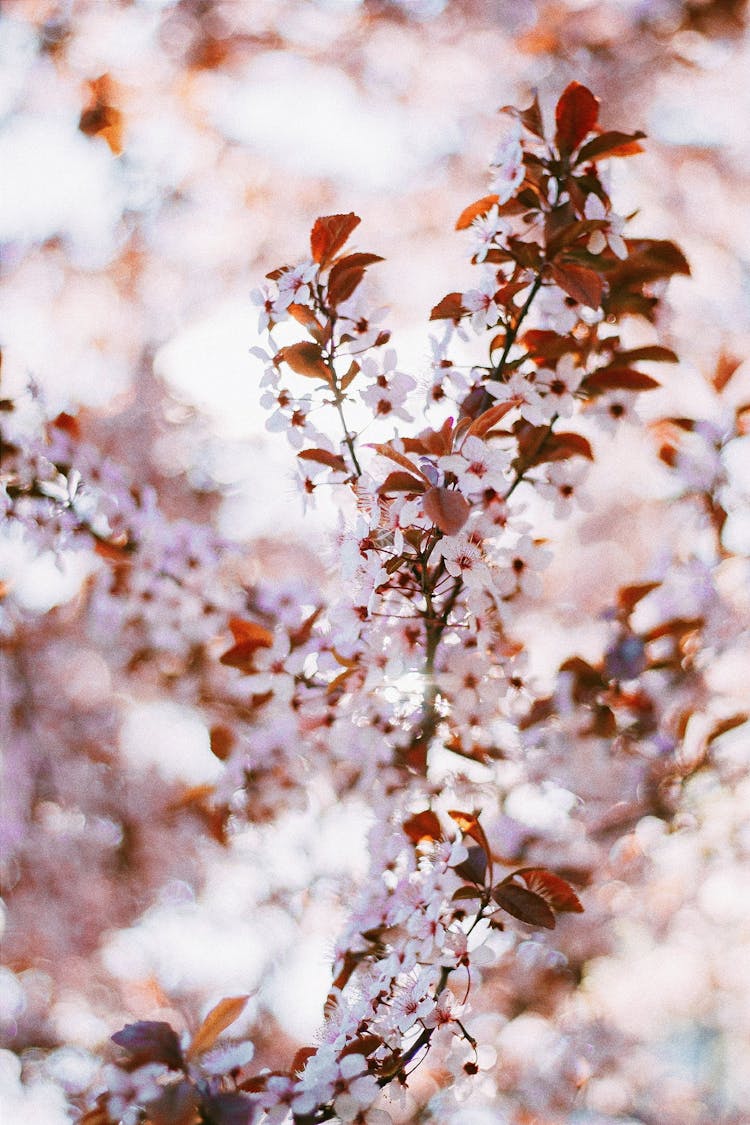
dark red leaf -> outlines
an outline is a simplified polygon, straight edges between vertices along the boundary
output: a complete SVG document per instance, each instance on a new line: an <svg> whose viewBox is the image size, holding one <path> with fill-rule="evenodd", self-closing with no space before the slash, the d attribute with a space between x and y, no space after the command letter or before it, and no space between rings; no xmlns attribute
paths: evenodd
<svg viewBox="0 0 750 1125"><path fill-rule="evenodd" d="M432 310L430 316L430 320L449 319L458 321L467 311L462 304L462 298L463 294L459 292L454 292L445 296Z"/></svg>
<svg viewBox="0 0 750 1125"><path fill-rule="evenodd" d="M367 266L383 260L380 256L370 253L353 253L338 260L331 269L328 282L328 295L329 303L334 307L347 299L352 295L363 278Z"/></svg>
<svg viewBox="0 0 750 1125"><path fill-rule="evenodd" d="M565 880L543 868L535 867L530 867L517 870L507 880L515 882L520 877L527 889L540 896L557 912L583 912L583 906L573 889Z"/></svg>
<svg viewBox="0 0 750 1125"><path fill-rule="evenodd" d="M326 466L337 471L347 471L347 465L343 457L323 449L313 448L300 451L297 455L299 459L312 461Z"/></svg>
<svg viewBox="0 0 750 1125"><path fill-rule="evenodd" d="M161 1094L156 1099L148 1101L148 1119L149 1125L193 1125L197 1118L198 1101L197 1092L193 1084L185 1079L164 1088Z"/></svg>
<svg viewBox="0 0 750 1125"><path fill-rule="evenodd" d="M415 845L424 839L438 841L444 838L442 829L437 815L431 810L423 810L407 819L402 826L407 836Z"/></svg>
<svg viewBox="0 0 750 1125"><path fill-rule="evenodd" d="M168 1023L161 1021L138 1021L125 1027L120 1031L111 1036L112 1041L126 1050L130 1057L130 1065L136 1067L151 1062L159 1062L174 1070L180 1070L184 1063L182 1052L177 1034Z"/></svg>
<svg viewBox="0 0 750 1125"><path fill-rule="evenodd" d="M298 374L311 378L319 379L330 385L332 381L330 371L323 358L321 346L314 342L302 341L295 344L281 348L275 358L276 363L282 361L286 363Z"/></svg>
<svg viewBox="0 0 750 1125"><path fill-rule="evenodd" d="M544 133L544 128L541 110L536 93L530 106L520 112L520 119L524 127L535 136L543 139Z"/></svg>
<svg viewBox="0 0 750 1125"><path fill-rule="evenodd" d="M459 491L443 487L432 487L425 493L423 503L424 512L433 523L446 535L456 535L465 524L471 512L471 508L467 500Z"/></svg>
<svg viewBox="0 0 750 1125"><path fill-rule="evenodd" d="M645 133L638 131L632 134L615 131L607 131L600 134L584 145L579 152L576 163L585 163L608 157L623 157L632 155L642 152L644 148L637 142L645 137Z"/></svg>
<svg viewBox="0 0 750 1125"><path fill-rule="evenodd" d="M384 1043L380 1036L373 1034L365 1034L357 1037L347 1044L340 1053L339 1057L345 1057L346 1055L359 1054L368 1057Z"/></svg>
<svg viewBox="0 0 750 1125"><path fill-rule="evenodd" d="M635 369L623 367L610 367L600 369L586 378L582 387L591 394L596 395L609 391L619 389L637 392L642 392L660 387L659 382L648 375Z"/></svg>
<svg viewBox="0 0 750 1125"><path fill-rule="evenodd" d="M349 236L360 222L360 218L353 213L348 213L320 217L316 221L311 232L311 250L313 260L323 267L329 264L346 242Z"/></svg>
<svg viewBox="0 0 750 1125"><path fill-rule="evenodd" d="M616 352L615 358L619 364L628 364L639 361L678 363L678 355L670 349L659 345L647 345L642 347Z"/></svg>
<svg viewBox="0 0 750 1125"><path fill-rule="evenodd" d="M487 866L487 855L483 847L477 846L469 847L467 859L454 867L455 872L464 880L480 885L484 883Z"/></svg>
<svg viewBox="0 0 750 1125"><path fill-rule="evenodd" d="M563 264L553 264L550 268L551 275L558 286L578 303L597 310L601 305L603 289L603 283L599 274L592 270L582 266L567 263Z"/></svg>
<svg viewBox="0 0 750 1125"><path fill-rule="evenodd" d="M549 434L536 452L529 460L529 466L555 461L564 460L574 456L582 456L589 460L594 461L593 451L588 440L580 434L569 432L562 432L558 434Z"/></svg>
<svg viewBox="0 0 750 1125"><path fill-rule="evenodd" d="M519 885L504 881L492 888L492 897L502 909L523 922L527 924L550 929L554 929L556 924L554 913L544 898Z"/></svg>
<svg viewBox="0 0 750 1125"><path fill-rule="evenodd" d="M425 492L426 486L422 481L405 472L395 471L389 474L378 489L378 493L382 495L394 492L400 492L421 494Z"/></svg>
<svg viewBox="0 0 750 1125"><path fill-rule="evenodd" d="M254 1102L239 1093L219 1093L205 1096L201 1100L202 1118L205 1125L251 1125L258 1115L258 1111Z"/></svg>
<svg viewBox="0 0 750 1125"><path fill-rule="evenodd" d="M556 128L556 141L561 154L566 155L574 151L594 128L598 120L599 102L589 89L575 81L569 84L558 101L555 112Z"/></svg>
<svg viewBox="0 0 750 1125"><path fill-rule="evenodd" d="M660 582L648 582L650 583L635 584L624 587L619 590L617 595L618 609L628 618L638 603L646 596L655 589L659 587Z"/></svg>

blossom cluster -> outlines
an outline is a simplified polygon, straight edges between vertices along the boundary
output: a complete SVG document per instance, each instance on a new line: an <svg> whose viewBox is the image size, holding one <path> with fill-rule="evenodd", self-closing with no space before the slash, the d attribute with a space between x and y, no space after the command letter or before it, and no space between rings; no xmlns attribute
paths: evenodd
<svg viewBox="0 0 750 1125"><path fill-rule="evenodd" d="M131 1095L131 1105L164 1107L183 1093L216 1121L257 1118L303 1122L383 1120L382 1091L407 1084L412 1070L432 1048L460 1052L464 1077L478 1073L477 1041L467 1027L469 992L499 954L492 944L511 916L526 926L554 929L557 913L582 909L572 886L543 862L519 867L506 856L501 862L476 812L458 812L448 804L492 808L485 791L466 772L445 772L442 755L501 773L505 760L540 750L526 735L555 711L533 688L521 626L524 613L539 597L552 552L535 529L534 510L541 501L559 520L588 505L583 487L596 436L634 417L634 399L659 385L639 364L676 361L674 353L656 343L630 345L619 322L636 316L649 326L656 318L658 283L689 268L673 243L623 238L624 221L614 213L598 168L600 160L636 154L642 134L605 131L598 125L598 102L587 88L572 82L556 105L554 134L546 133L539 105L506 112L507 128L491 163L490 193L464 210L456 226L469 232L479 282L468 291L450 293L434 307L433 373L421 404L418 379L401 370L380 312L368 312L359 288L378 255L345 248L360 219L354 214L325 215L313 225L308 259L276 269L252 296L269 345L255 349L271 431L284 432L298 459L300 492L309 505L323 486L338 504L339 595L284 612L232 618L233 644L221 661L242 673L234 688L251 702L241 749L228 755L228 775L242 778L247 791L293 773L292 747L304 746L306 761L334 761L338 794L365 791L377 822L371 834L371 872L337 948L333 982L319 1045L302 1050L289 1071L251 1073L243 1067L197 1086L180 1054L170 1061L141 1050L138 1023L114 1038L129 1051L128 1072L160 1062L159 1087ZM640 673L640 647L618 634L602 675L617 675L620 662ZM610 713L637 724L639 701L627 695ZM273 333L279 324L302 329L305 338L280 346ZM108 1123L115 1112L104 1094L88 1125ZM207 1098L228 1098L226 1112L208 1108ZM480 346L485 355L463 362L463 351ZM496 881L497 863L517 868ZM429 427L406 431L422 415ZM607 725L599 701L595 721Z"/></svg>

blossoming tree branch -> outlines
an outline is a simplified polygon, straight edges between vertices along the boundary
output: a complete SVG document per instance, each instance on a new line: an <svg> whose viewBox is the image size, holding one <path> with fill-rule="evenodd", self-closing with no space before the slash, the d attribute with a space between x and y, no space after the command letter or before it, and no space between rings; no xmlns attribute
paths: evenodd
<svg viewBox="0 0 750 1125"><path fill-rule="evenodd" d="M336 948L320 1036L281 1069L252 1069L252 1047L239 1042L217 1063L217 1044L244 1012L247 996L223 999L188 1038L163 1021L135 1021L112 1036L119 1053L85 1125L143 1122L159 1125L352 1122L383 1123L430 1056L469 1087L483 1070L482 995L494 979L500 948L506 962L516 954L518 935L589 925L582 917L591 871L567 861L555 838L510 842L503 829L500 769L531 755L536 778L563 776L556 740L563 727L580 744L640 746L663 731L658 693L636 683L644 670L660 667L681 685L699 620L667 615L644 634L632 623L636 608L660 586L654 581L624 588L612 612L612 645L597 665L575 656L561 666L559 692L535 698L523 621L544 596L543 573L553 554L533 521L540 504L562 519L589 503L584 483L599 442L624 425L638 424L635 402L659 383L642 364L675 363L675 353L657 342L631 344L629 324L656 325L664 281L690 269L672 242L627 236L626 221L613 210L601 165L640 153L643 134L602 129L597 97L575 81L560 96L549 131L537 101L523 111L508 107L486 194L462 211L456 226L470 237L476 285L441 297L431 312L433 360L427 383L400 369L388 332L364 299L366 273L382 259L350 244L360 220L352 213L319 217L312 227L309 257L273 271L253 297L269 343L252 354L260 362L269 429L284 435L296 453L299 489L308 507L324 494L338 510L336 596L303 608L236 612L229 620L233 642L220 658L240 694L257 751L242 769L248 809L284 804L301 754L308 770L327 770L341 799L357 794L369 808L369 875L358 889ZM122 513L102 522L74 497L78 485L61 464L46 484L31 476L22 491L65 509L80 535L91 535L115 569L140 546ZM659 431L663 461L673 465L693 430L686 420L671 419ZM685 773L667 757L651 776L660 795ZM211 733L215 750L229 760L236 735L218 721ZM281 346L273 337L282 322L299 337ZM58 419L67 441L75 427ZM718 542L722 512L713 511ZM726 728L709 731L706 746Z"/></svg>

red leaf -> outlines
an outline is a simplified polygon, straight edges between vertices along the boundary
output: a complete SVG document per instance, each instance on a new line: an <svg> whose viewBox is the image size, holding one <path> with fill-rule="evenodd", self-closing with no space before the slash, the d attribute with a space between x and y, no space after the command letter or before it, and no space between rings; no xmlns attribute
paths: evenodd
<svg viewBox="0 0 750 1125"><path fill-rule="evenodd" d="M593 309L598 309L601 304L603 289L603 283L601 277L594 271L585 267L567 263L563 265L554 264L550 267L552 276L556 283L571 297L577 302Z"/></svg>
<svg viewBox="0 0 750 1125"><path fill-rule="evenodd" d="M319 344L306 341L284 347L278 352L275 358L276 362L282 361L287 363L294 372L307 377L319 379L330 385L332 381L330 371L322 357L322 350Z"/></svg>
<svg viewBox="0 0 750 1125"><path fill-rule="evenodd" d="M385 443L373 443L370 447L376 450L377 453L393 461L408 472L420 478L428 485L431 483L418 467L411 462L404 454Z"/></svg>
<svg viewBox="0 0 750 1125"><path fill-rule="evenodd" d="M639 392L654 389L660 386L659 382L648 375L635 369L620 367L601 368L585 379L583 386L588 392L595 395L611 390L620 389Z"/></svg>
<svg viewBox="0 0 750 1125"><path fill-rule="evenodd" d="M250 996L244 995L237 997L225 998L217 1003L208 1013L194 1035L187 1052L187 1057L192 1058L214 1046L220 1034L240 1017Z"/></svg>
<svg viewBox="0 0 750 1125"><path fill-rule="evenodd" d="M721 393L743 361L722 351L717 362L714 374L712 380L712 385L717 392Z"/></svg>
<svg viewBox="0 0 750 1125"><path fill-rule="evenodd" d="M617 352L615 356L618 362L627 364L638 361L643 361L677 363L679 361L676 353L670 349L659 345L646 345L641 347Z"/></svg>
<svg viewBox="0 0 750 1125"><path fill-rule="evenodd" d="M295 1054L293 1059L291 1068L292 1074L301 1074L310 1058L314 1057L317 1053L317 1048L311 1046L300 1048Z"/></svg>
<svg viewBox="0 0 750 1125"><path fill-rule="evenodd" d="M438 841L444 838L442 829L438 818L434 812L428 809L415 814L405 821L402 826L407 836L415 845L424 839Z"/></svg>
<svg viewBox="0 0 750 1125"><path fill-rule="evenodd" d="M426 515L445 535L454 535L465 525L471 511L469 503L459 491L442 487L432 487L424 494L423 508Z"/></svg>
<svg viewBox="0 0 750 1125"><path fill-rule="evenodd" d="M331 305L335 306L349 298L354 292L364 276L365 270L369 265L383 260L381 256L371 253L358 252L348 255L338 260L331 268L328 283L328 297Z"/></svg>
<svg viewBox="0 0 750 1125"><path fill-rule="evenodd" d="M738 713L722 720L713 727L707 738L707 744L709 744L724 734L745 724L750 717L747 713Z"/></svg>
<svg viewBox="0 0 750 1125"><path fill-rule="evenodd" d="M533 101L528 108L520 112L520 119L525 128L534 135L540 138L544 138L544 128L541 110L537 95L535 94Z"/></svg>
<svg viewBox="0 0 750 1125"><path fill-rule="evenodd" d="M463 294L459 292L453 292L445 296L432 310L430 316L430 320L449 319L458 321L467 311L462 304L462 298Z"/></svg>
<svg viewBox="0 0 750 1125"><path fill-rule="evenodd" d="M382 495L393 492L400 492L421 494L425 492L426 487L424 482L405 472L394 471L389 474L378 489L378 493Z"/></svg>
<svg viewBox="0 0 750 1125"><path fill-rule="evenodd" d="M252 657L257 649L271 647L273 643L273 633L262 625L233 617L229 623L236 643L220 657L220 662L228 666L239 668L246 671L252 671Z"/></svg>
<svg viewBox="0 0 750 1125"><path fill-rule="evenodd" d="M448 814L458 825L462 833L473 839L485 853L489 861L491 854L489 844L483 829L476 815L456 810L449 810Z"/></svg>
<svg viewBox="0 0 750 1125"><path fill-rule="evenodd" d="M345 243L352 232L361 221L359 217L353 213L348 213L320 217L316 221L311 232L311 250L313 260L323 267L328 265Z"/></svg>
<svg viewBox="0 0 750 1125"><path fill-rule="evenodd" d="M299 459L307 460L322 464L337 471L347 471L347 466L344 458L338 455L323 449L313 448L300 451L297 455Z"/></svg>
<svg viewBox="0 0 750 1125"><path fill-rule="evenodd" d="M565 880L543 868L531 867L517 870L510 876L506 882L512 882L518 878L522 879L527 889L540 896L557 912L583 912L583 907L573 889Z"/></svg>
<svg viewBox="0 0 750 1125"><path fill-rule="evenodd" d="M150 1062L161 1062L174 1071L181 1069L184 1061L178 1037L171 1025L162 1021L137 1021L111 1036L112 1041L127 1051L130 1057L129 1065L134 1068Z"/></svg>
<svg viewBox="0 0 750 1125"><path fill-rule="evenodd" d="M287 310L290 315L307 330L310 335L320 344L324 343L325 333L323 327L320 325L314 313L308 306L295 303L289 305Z"/></svg>
<svg viewBox="0 0 750 1125"><path fill-rule="evenodd" d="M555 915L545 899L521 886L510 882L503 881L492 888L492 897L502 909L527 924L551 929L555 928Z"/></svg>
<svg viewBox="0 0 750 1125"><path fill-rule="evenodd" d="M467 431L467 436L473 436L484 437L492 427L514 408L521 403L522 399L512 399L502 403L498 404L486 410L471 423Z"/></svg>
<svg viewBox="0 0 750 1125"><path fill-rule="evenodd" d="M487 854L484 848L479 846L473 846L468 849L467 859L454 867L455 872L463 879L478 885L483 885L487 868Z"/></svg>
<svg viewBox="0 0 750 1125"><path fill-rule="evenodd" d="M192 1125L197 1119L197 1092L192 1082L185 1079L164 1088L158 1097L148 1102L148 1125ZM232 1125L223 1118L212 1116L210 1118L212 1125ZM250 1103L245 1102L246 1113Z"/></svg>
<svg viewBox="0 0 750 1125"><path fill-rule="evenodd" d="M467 229L476 218L487 214L493 205L498 204L499 196L496 194L490 194L476 201L463 210L456 223L456 230Z"/></svg>
<svg viewBox="0 0 750 1125"><path fill-rule="evenodd" d="M214 1125L252 1125L257 1116L257 1110L254 1102L238 1093L217 1093L219 1094L203 1095L201 1106L203 1112L201 1119ZM186 1121L185 1125L192 1125L192 1122Z"/></svg>
<svg viewBox="0 0 750 1125"><path fill-rule="evenodd" d="M233 731L228 727L222 724L218 724L211 727L210 732L210 748L212 753L221 761L226 761L230 754L235 742L235 736Z"/></svg>
<svg viewBox="0 0 750 1125"><path fill-rule="evenodd" d="M645 137L645 133L638 131L632 134L623 133L618 131L606 131L586 143L581 149L576 160L577 164L593 161L607 157L623 157L632 155L642 152L644 148L637 142Z"/></svg>
<svg viewBox="0 0 750 1125"><path fill-rule="evenodd" d="M617 597L618 607L621 612L628 618L633 611L636 605L646 596L655 589L659 587L660 582L651 582L647 583L630 585L622 588L618 591Z"/></svg>
<svg viewBox="0 0 750 1125"><path fill-rule="evenodd" d="M540 447L528 462L529 466L568 459L573 456L581 456L593 462L594 458L591 446L587 439L580 434L569 432L563 432L558 434L550 434L543 442Z"/></svg>
<svg viewBox="0 0 750 1125"><path fill-rule="evenodd" d="M348 1043L340 1053L340 1058L353 1054L359 1054L367 1057L384 1044L383 1040L380 1036L373 1034L365 1034L359 1036Z"/></svg>
<svg viewBox="0 0 750 1125"><path fill-rule="evenodd" d="M561 154L570 154L595 127L598 119L599 101L588 88L575 81L569 84L558 101L555 112L556 126L556 140Z"/></svg>

